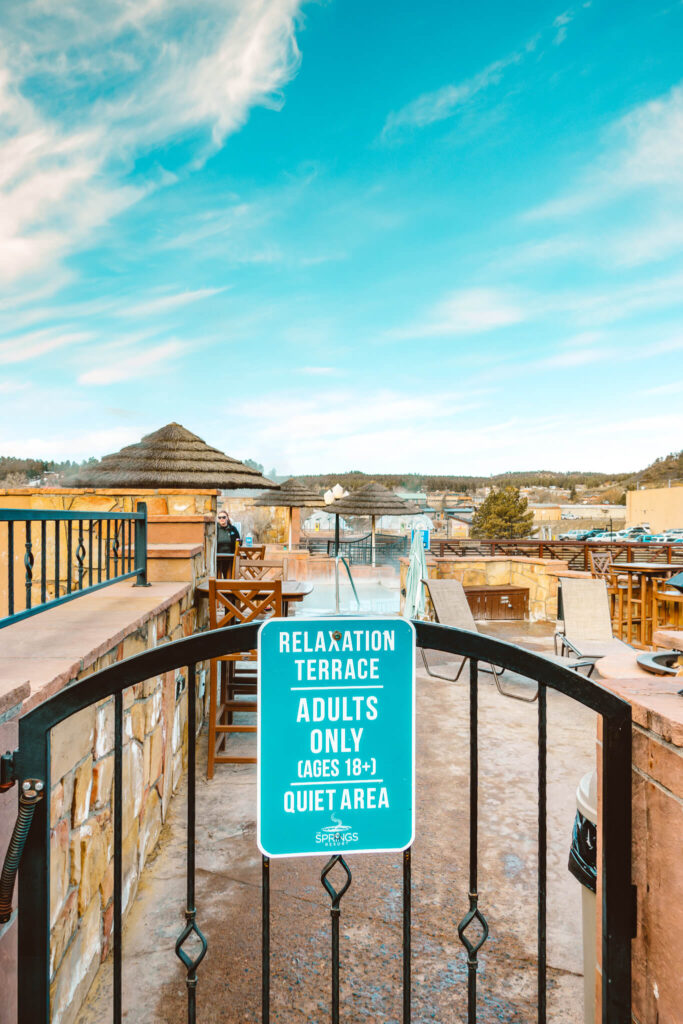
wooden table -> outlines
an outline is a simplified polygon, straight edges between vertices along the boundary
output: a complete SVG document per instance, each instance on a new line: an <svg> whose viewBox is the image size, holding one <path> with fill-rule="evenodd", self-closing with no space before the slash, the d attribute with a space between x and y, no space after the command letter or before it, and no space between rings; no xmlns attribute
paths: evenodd
<svg viewBox="0 0 683 1024"><path fill-rule="evenodd" d="M625 641L644 648L651 646L655 615L653 605L653 580L667 578L680 570L680 564L668 563L627 562L613 564L611 571L616 576L628 575L624 615L624 623L626 630ZM633 614L634 608L641 610L634 622ZM639 584L640 590L639 596L635 599L634 592Z"/></svg>
<svg viewBox="0 0 683 1024"><path fill-rule="evenodd" d="M314 590L313 584L305 581L291 580L284 580L282 583L282 596L284 617L288 617L289 607L289 603L299 603ZM195 597L208 599L209 591L208 579L200 582L195 588Z"/></svg>

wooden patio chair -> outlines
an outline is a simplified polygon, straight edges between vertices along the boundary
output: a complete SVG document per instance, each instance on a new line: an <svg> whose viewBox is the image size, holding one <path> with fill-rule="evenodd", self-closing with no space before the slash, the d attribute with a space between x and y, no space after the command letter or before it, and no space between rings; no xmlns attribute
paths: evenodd
<svg viewBox="0 0 683 1024"><path fill-rule="evenodd" d="M478 633L478 628L467 599L463 585L460 581L452 579L437 580L423 578L422 582L428 590L434 610L435 620L442 624ZM482 665L482 670L493 674L496 686L501 695L526 702L534 702L537 698L539 689L530 697L506 690L501 686L500 677L505 670L491 664L488 668ZM543 655L550 660L576 670L587 666L590 675L594 666L594 658L569 658L559 655ZM435 672L429 667L424 649L420 648L423 662L427 673L431 676L451 682L458 681L467 660L464 656L455 678Z"/></svg>
<svg viewBox="0 0 683 1024"><path fill-rule="evenodd" d="M242 558L245 549L241 549L240 553L235 562L234 573L234 579L256 580L284 580L284 567L283 562L275 560L255 559L246 559Z"/></svg>
<svg viewBox="0 0 683 1024"><path fill-rule="evenodd" d="M256 662L258 652L254 650L226 655L210 661L209 720L207 779L213 778L215 764L232 764L255 763L256 757L236 756L225 753L228 737L232 733L256 732L256 725L234 724L233 717L236 712L257 712L256 700L240 700L240 696L255 697L257 690L256 674L252 671L237 671L237 662ZM220 580L210 578L209 583L209 606L210 626L211 630L273 617L282 617L283 611L281 580L264 581ZM222 663L220 701L218 690L219 662Z"/></svg>
<svg viewBox="0 0 683 1024"><path fill-rule="evenodd" d="M624 620L624 605L627 597L628 581L623 575L619 577L618 568L611 551L594 551L589 548L588 553L589 565L591 574L594 579L602 579L606 583L609 598L613 628L620 640L627 625ZM640 595L638 591L632 591L632 610L635 606L636 616L631 615L631 622L637 621L641 613L640 600Z"/></svg>
<svg viewBox="0 0 683 1024"><path fill-rule="evenodd" d="M579 658L600 658L622 651L631 651L630 646L613 635L610 599L606 582L602 579L594 579L562 577L560 581L561 595L562 623L558 622L556 637L560 642L562 650L572 651Z"/></svg>
<svg viewBox="0 0 683 1024"><path fill-rule="evenodd" d="M239 549L239 556L241 560L261 560L265 558L266 544L258 544L260 545L242 546Z"/></svg>

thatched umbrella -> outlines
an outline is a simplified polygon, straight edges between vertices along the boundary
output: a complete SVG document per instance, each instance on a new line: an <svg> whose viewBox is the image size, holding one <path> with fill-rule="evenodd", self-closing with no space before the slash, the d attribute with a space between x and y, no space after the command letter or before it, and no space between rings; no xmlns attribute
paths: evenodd
<svg viewBox="0 0 683 1024"><path fill-rule="evenodd" d="M336 515L335 542L335 553L338 554L339 540L339 516L371 516L372 550L372 565L375 565L376 534L375 529L375 516L385 516L416 515L422 511L417 505L406 501L380 484L369 483L328 505L327 509Z"/></svg>
<svg viewBox="0 0 683 1024"><path fill-rule="evenodd" d="M117 453L104 456L100 462L82 471L75 482L77 486L87 486L125 488L178 488L197 489L276 488L277 485L241 462L208 445L201 439L177 423L172 423L143 437L140 442L123 448Z"/></svg>
<svg viewBox="0 0 683 1024"><path fill-rule="evenodd" d="M324 498L309 487L294 478L290 478L282 484L278 490L271 491L258 497L254 502L255 506L287 507L288 511L288 546L291 551L292 544L292 508L321 508L325 506Z"/></svg>

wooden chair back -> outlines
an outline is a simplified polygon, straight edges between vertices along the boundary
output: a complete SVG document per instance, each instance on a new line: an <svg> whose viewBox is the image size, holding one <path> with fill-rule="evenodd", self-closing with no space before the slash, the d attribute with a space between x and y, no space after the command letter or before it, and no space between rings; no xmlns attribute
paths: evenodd
<svg viewBox="0 0 683 1024"><path fill-rule="evenodd" d="M255 581L262 580L267 581L284 579L284 568L283 563L275 560L267 560L263 559L257 560L244 560L241 556L235 560L234 577L237 580L251 580Z"/></svg>
<svg viewBox="0 0 683 1024"><path fill-rule="evenodd" d="M209 583L209 606L210 628L214 629L251 622L257 619L274 616L281 617L283 613L282 596L282 584L280 580L270 580L262 582L251 580L222 580L210 578Z"/></svg>
<svg viewBox="0 0 683 1024"><path fill-rule="evenodd" d="M241 560L261 560L265 558L265 554L266 544L259 544L261 545L243 546L239 548L239 556Z"/></svg>
<svg viewBox="0 0 683 1024"><path fill-rule="evenodd" d="M598 552L594 551L589 548L588 553L591 574L593 578L603 579L610 585L612 581L612 577L613 557L611 552Z"/></svg>

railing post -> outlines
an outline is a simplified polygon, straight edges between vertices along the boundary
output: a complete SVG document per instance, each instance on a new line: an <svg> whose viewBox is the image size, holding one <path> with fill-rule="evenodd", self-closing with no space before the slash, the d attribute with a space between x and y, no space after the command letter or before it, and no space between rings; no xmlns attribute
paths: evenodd
<svg viewBox="0 0 683 1024"><path fill-rule="evenodd" d="M143 514L142 517L135 520L135 565L134 567L138 574L136 582L133 586L151 586L147 579L147 509L146 502L137 502L136 511Z"/></svg>

